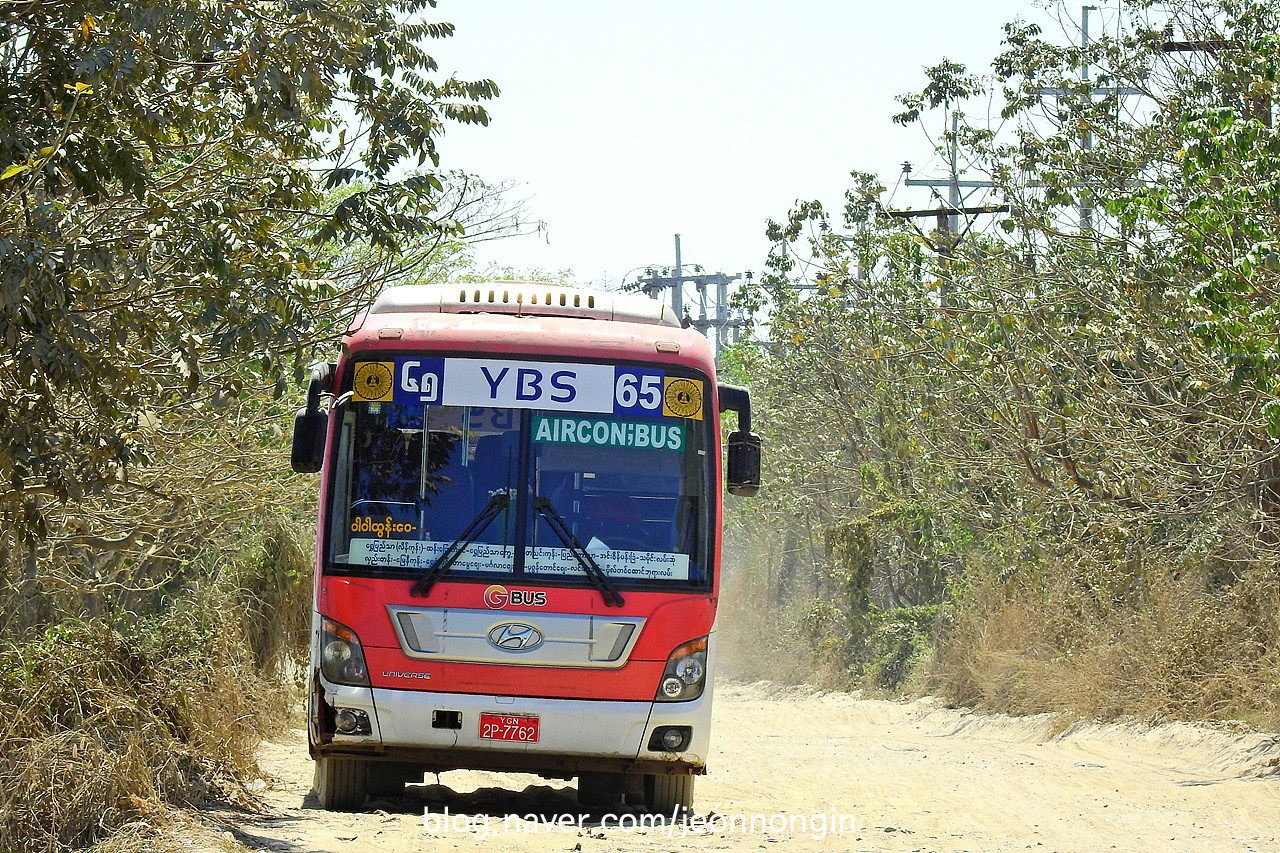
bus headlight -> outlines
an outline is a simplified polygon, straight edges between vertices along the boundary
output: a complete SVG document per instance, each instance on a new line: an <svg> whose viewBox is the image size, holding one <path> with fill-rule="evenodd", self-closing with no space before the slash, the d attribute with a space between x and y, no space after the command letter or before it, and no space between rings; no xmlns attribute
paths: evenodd
<svg viewBox="0 0 1280 853"><path fill-rule="evenodd" d="M708 639L704 637L682 645L674 650L669 657L661 680L656 701L689 701L700 697L704 688L706 672L707 646Z"/></svg>
<svg viewBox="0 0 1280 853"><path fill-rule="evenodd" d="M335 714L335 729L338 734L349 735L370 735L372 731L369 717L367 712L359 709L339 708Z"/></svg>
<svg viewBox="0 0 1280 853"><path fill-rule="evenodd" d="M370 683L367 668L359 639L352 630L328 618L323 618L320 645L320 665L322 674L328 681L339 684L368 687Z"/></svg>

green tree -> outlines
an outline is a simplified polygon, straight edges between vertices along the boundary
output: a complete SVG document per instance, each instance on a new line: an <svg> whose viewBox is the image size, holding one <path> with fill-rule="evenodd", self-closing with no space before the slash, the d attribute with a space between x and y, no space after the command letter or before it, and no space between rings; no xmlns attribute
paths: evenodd
<svg viewBox="0 0 1280 853"><path fill-rule="evenodd" d="M493 82L441 78L424 45L452 33L452 25L428 21L434 2L114 2L14 2L0 6L0 510L1 624L14 617L28 623L69 612L142 607L207 548L234 548L245 519L277 505L289 513L297 486L282 469L286 391L321 349L329 350L350 318L385 284L420 279L462 264L467 243L520 229L521 207L476 177L439 171L436 143L449 122L485 123L484 102L498 94Z"/></svg>
<svg viewBox="0 0 1280 853"><path fill-rule="evenodd" d="M282 393L337 292L315 247L327 241L363 241L386 249L457 224L435 214L443 180L431 171L396 180L398 167L436 164L436 141L448 121L486 122L482 102L498 93L492 81L432 80L436 66L422 44L451 34L451 25L423 20L430 0L242 3L206 2L113 3L108 2L11 2L0 10L0 453L0 525L33 541L46 534L49 505L115 489L146 489L132 474L147 461L146 424L265 380ZM358 185L335 205L325 205L325 190Z"/></svg>
<svg viewBox="0 0 1280 853"><path fill-rule="evenodd" d="M1241 584L1262 595L1280 531L1276 302L1277 134L1271 117L1278 62L1276 3L1185 3L1159 7L1130 2L1087 47L1053 45L1032 25L1014 24L980 94L963 70L946 63L929 70L926 89L903 98L905 122L928 122L939 107L963 118L951 133L966 170L992 181L1012 212L1000 219L970 220L948 241L883 214L878 183L856 172L839 236L822 205L807 201L767 231L776 244L757 298L771 306L767 343L755 362L763 423L778 417L787 427L770 437L770 479L779 494L746 512L773 511L789 529L830 495L814 527L839 547L810 550L814 577L840 570L841 554L870 555L872 604L939 600L959 589L966 605L1034 625L1039 634L1015 638L997 654L1070 658L1080 647L1161 619L1159 597L1174 587L1201 599L1220 624L1239 625L1242 650L1280 641L1266 617L1213 609L1238 606L1219 592ZM1004 95L1003 129L969 126L960 101L992 90ZM1035 616L1008 611L1010 583L1045 597ZM972 621L952 650L975 649L998 629ZM1230 662L1193 658L1204 672L1261 666L1257 657ZM1201 46L1195 52L1164 49L1174 39Z"/></svg>

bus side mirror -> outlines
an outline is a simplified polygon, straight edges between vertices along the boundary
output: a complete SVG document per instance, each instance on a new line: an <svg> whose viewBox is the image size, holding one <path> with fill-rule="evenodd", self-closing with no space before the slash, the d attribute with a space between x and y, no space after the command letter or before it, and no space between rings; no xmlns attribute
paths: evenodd
<svg viewBox="0 0 1280 853"><path fill-rule="evenodd" d="M726 487L730 494L746 497L756 496L761 484L761 469L762 443L759 436L751 432L751 406L749 392L745 388L721 383L718 388L720 410L736 411L738 415L738 431L731 433L728 439L728 449Z"/></svg>
<svg viewBox="0 0 1280 853"><path fill-rule="evenodd" d="M328 425L328 414L320 409L321 394L332 393L336 364L322 364L313 366L308 385L306 406L298 412L295 418L291 452L291 467L297 473L315 473L320 471L322 466Z"/></svg>
<svg viewBox="0 0 1280 853"><path fill-rule="evenodd" d="M291 466L294 471L300 473L315 473L320 471L323 460L328 422L328 414L323 411L309 411L305 408L300 410L295 417L291 454Z"/></svg>
<svg viewBox="0 0 1280 853"><path fill-rule="evenodd" d="M727 476L727 489L731 494L744 497L752 497L758 493L761 483L761 467L762 445L760 437L752 433L739 431L730 434L728 442Z"/></svg>

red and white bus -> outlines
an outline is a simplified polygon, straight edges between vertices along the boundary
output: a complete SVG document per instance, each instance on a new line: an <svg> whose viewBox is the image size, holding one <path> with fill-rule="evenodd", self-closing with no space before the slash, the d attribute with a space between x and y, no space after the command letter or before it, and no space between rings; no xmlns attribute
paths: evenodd
<svg viewBox="0 0 1280 853"><path fill-rule="evenodd" d="M694 777L707 769L721 539L721 410L736 410L738 427L727 443L729 492L751 496L759 488L760 440L750 432L749 395L740 388L718 384L709 342L682 325L669 307L642 296L500 281L484 285L412 286L387 289L345 335L340 360L313 370L306 406L295 420L293 468L321 474L308 723L319 800L326 809L349 810L431 772L460 769L532 772L553 778L578 778L579 800L602 808L625 799L667 814L691 806Z"/></svg>

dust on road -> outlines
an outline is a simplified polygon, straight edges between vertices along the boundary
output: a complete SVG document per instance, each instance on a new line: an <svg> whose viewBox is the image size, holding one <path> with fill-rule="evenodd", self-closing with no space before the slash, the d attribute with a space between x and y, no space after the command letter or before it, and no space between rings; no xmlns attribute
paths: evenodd
<svg viewBox="0 0 1280 853"><path fill-rule="evenodd" d="M430 776L395 800L372 800L363 814L332 814L316 808L304 731L261 751L263 814L225 812L218 817L247 848L355 853L451 850L578 851L841 851L1171 851L1280 851L1280 738L1177 724L1154 727L1078 724L1060 732L1050 716L1015 718L969 714L928 698L902 703L762 684L720 683L717 692L709 775L697 781L694 819L686 824L655 820L640 810L588 815L576 802L573 783L543 780L535 776L461 771Z"/></svg>

